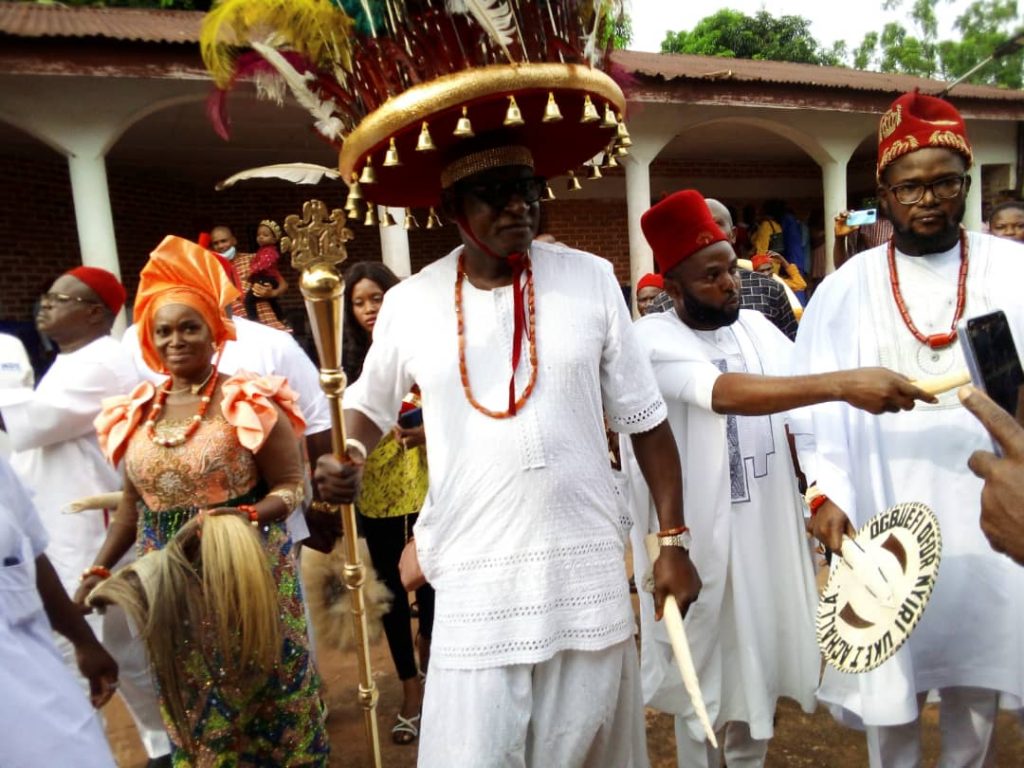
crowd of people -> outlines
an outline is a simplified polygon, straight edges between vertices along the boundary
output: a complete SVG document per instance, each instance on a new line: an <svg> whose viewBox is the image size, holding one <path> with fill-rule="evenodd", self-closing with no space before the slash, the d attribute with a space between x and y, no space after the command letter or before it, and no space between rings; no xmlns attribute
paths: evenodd
<svg viewBox="0 0 1024 768"><path fill-rule="evenodd" d="M140 275L130 327L119 341L110 334L128 296L114 274L84 266L58 276L41 301L36 325L61 351L35 388L16 353L0 394L0 416L14 453L0 462L0 596L5 765L114 765L94 708L121 694L154 766L326 766L332 749L299 563L303 546L330 552L341 532L335 504L355 503L376 574L393 594L383 624L403 699L385 703L393 742L418 745L419 766L647 767L645 705L673 715L679 768L763 766L783 696L810 712L822 701L840 723L865 730L870 765L897 768L921 765L920 717L929 693L939 698L943 766L991 766L997 708L1024 705L1024 428L973 386L933 394L921 383L964 367L956 330L960 319L999 309L1024 340L1024 309L1015 280L1024 251L1024 208L1011 202L992 210L989 235L962 228L973 154L963 120L948 102L912 92L897 99L881 120L876 200L889 235L873 242L837 216L837 242L848 260L806 295L813 259L791 210L772 201L755 227L735 225L729 208L691 188L668 195L645 212L640 224L659 271L638 281L635 323L608 260L536 237L545 182L540 140L502 125L451 141L434 176L420 180L461 234L459 246L404 281L376 261L349 266L344 290L345 451L330 452L330 414L313 365L283 324L278 223L260 221L256 254L240 254L230 228L217 226L206 244L169 236L156 246ZM806 531L832 553L878 511L907 500L929 505L943 530L942 567L925 614L905 645L875 670L854 676L825 668L814 636L818 588ZM677 668L661 619L667 600L679 606L717 747L712 746ZM628 547L639 587L639 635L626 565ZM609 461L607 429L619 435L620 472Z"/></svg>

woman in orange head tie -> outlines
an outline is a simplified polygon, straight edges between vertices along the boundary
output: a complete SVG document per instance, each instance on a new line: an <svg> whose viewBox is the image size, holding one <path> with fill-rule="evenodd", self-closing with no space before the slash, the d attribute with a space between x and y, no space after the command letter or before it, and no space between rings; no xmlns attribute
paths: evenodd
<svg viewBox="0 0 1024 768"><path fill-rule="evenodd" d="M124 459L126 492L93 567L87 570L76 599L83 601L134 542L142 554L155 552L115 575L98 589L124 605L141 627L155 669L166 724L176 747L174 765L219 766L251 761L282 766L327 766L328 746L320 703L320 684L309 655L302 599L286 519L302 500L303 470L298 444L304 426L292 392L284 378L239 373L229 378L217 372L218 350L235 332L224 308L239 294L212 253L182 238L166 237L141 272L134 316L144 359L151 368L169 374L159 388L143 382L128 396L108 401L96 422L102 448L113 464Z"/></svg>

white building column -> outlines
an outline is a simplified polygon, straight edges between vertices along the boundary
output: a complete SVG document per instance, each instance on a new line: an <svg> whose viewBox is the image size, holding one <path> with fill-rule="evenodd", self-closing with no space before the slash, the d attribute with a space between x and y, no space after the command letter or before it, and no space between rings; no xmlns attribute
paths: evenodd
<svg viewBox="0 0 1024 768"><path fill-rule="evenodd" d="M965 203L965 213L962 223L967 230L978 232L982 231L982 161L975 157L975 161L969 171L971 182L971 188Z"/></svg>
<svg viewBox="0 0 1024 768"><path fill-rule="evenodd" d="M411 263L408 234L404 227L405 213L403 208L387 208L378 205L378 217L383 223L386 213L390 213L396 223L390 226L380 226L380 233L383 263L395 273L399 278L403 279L411 275Z"/></svg>
<svg viewBox="0 0 1024 768"><path fill-rule="evenodd" d="M825 261L827 274L835 270L833 256L835 237L834 217L841 211L847 209L847 189L846 185L847 165L850 154L846 155L840 159L833 159L822 164L824 216L825 242Z"/></svg>
<svg viewBox="0 0 1024 768"><path fill-rule="evenodd" d="M651 206L650 161L632 153L621 160L625 170L628 233L630 262L630 282L633 293L633 310L636 317L635 285L643 275L653 271L653 253L643 234L640 223L641 216Z"/></svg>

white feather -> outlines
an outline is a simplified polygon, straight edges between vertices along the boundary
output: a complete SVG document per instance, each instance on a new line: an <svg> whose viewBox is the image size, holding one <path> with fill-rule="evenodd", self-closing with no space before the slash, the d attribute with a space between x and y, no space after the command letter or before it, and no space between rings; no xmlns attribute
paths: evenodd
<svg viewBox="0 0 1024 768"><path fill-rule="evenodd" d="M515 41L516 20L513 11L508 2L501 2L501 0L447 0L447 8L449 13L453 14L457 13L470 14L487 33L492 40L500 47L510 62L515 62L507 46Z"/></svg>
<svg viewBox="0 0 1024 768"><path fill-rule="evenodd" d="M335 117L336 105L330 100L322 100L308 88L307 77L299 72L274 48L258 41L252 41L251 45L280 75L299 104L303 107L316 119L315 126L327 139L336 140L343 138L343 126L339 118Z"/></svg>
<svg viewBox="0 0 1024 768"><path fill-rule="evenodd" d="M587 38L584 50L584 55L591 65L596 66L598 62L597 40L602 18L602 7L604 4L604 0L594 0L594 20L593 27Z"/></svg>
<svg viewBox="0 0 1024 768"><path fill-rule="evenodd" d="M286 180L298 184L316 184L326 177L330 179L340 179L340 172L331 168L310 163L296 162L257 167L241 171L217 183L214 188L220 192L240 181L257 178L270 178Z"/></svg>

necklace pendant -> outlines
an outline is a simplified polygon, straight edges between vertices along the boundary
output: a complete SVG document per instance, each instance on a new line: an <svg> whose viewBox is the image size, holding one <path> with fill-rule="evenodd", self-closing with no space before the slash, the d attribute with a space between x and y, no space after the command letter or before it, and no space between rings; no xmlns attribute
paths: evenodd
<svg viewBox="0 0 1024 768"><path fill-rule="evenodd" d="M934 334L926 337L926 342L929 347L934 350L939 350L951 344L954 338L949 334Z"/></svg>

